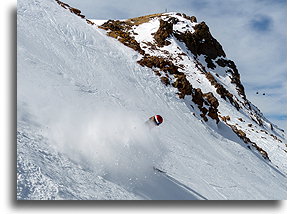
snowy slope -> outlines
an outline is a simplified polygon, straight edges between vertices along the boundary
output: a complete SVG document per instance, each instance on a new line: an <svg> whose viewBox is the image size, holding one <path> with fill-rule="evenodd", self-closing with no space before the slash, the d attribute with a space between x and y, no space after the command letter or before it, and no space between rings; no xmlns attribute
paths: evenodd
<svg viewBox="0 0 287 214"><path fill-rule="evenodd" d="M222 121L218 124L212 121L205 123L193 115L186 101L176 96L177 89L173 87L166 87L150 68L140 66L136 61L141 59L141 54L125 46L116 40L106 35L106 31L99 28L95 25L88 25L85 20L78 17L61 7L53 0L19 0L17 8L17 191L17 199L175 199L286 199L285 160L281 154L276 158L276 148L272 148L274 158L269 154L271 162L264 160L258 152L249 150L239 137L235 134ZM164 118L164 124L150 132L141 125L146 119L155 114L161 114ZM232 112L247 121L246 111L237 112L227 104L220 104L222 112ZM158 172L152 168L157 167L167 173ZM185 66L193 66L190 60ZM146 38L142 37L137 39L150 39L147 33Z"/></svg>

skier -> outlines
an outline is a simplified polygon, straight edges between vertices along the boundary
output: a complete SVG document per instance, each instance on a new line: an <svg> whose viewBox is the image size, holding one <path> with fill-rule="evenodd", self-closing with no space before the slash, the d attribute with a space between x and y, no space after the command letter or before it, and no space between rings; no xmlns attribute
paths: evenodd
<svg viewBox="0 0 287 214"><path fill-rule="evenodd" d="M149 127L150 130L152 128L158 126L163 122L163 118L159 115L157 115L150 117L145 123L145 125Z"/></svg>

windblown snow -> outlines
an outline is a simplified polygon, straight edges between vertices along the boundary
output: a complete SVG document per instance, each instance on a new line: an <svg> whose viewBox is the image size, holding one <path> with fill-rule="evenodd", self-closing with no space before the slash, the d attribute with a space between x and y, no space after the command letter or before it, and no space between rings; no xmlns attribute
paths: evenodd
<svg viewBox="0 0 287 214"><path fill-rule="evenodd" d="M286 152L280 153L286 140L280 135L276 134L284 141L280 144L262 140L261 146L269 151L271 162L263 159L259 154L248 149L241 140L224 124L211 121L205 123L193 115L187 103L176 96L176 88L164 86L151 69L139 65L136 61L142 58L140 54L122 44L115 39L107 36L105 31L94 25L89 25L83 20L61 7L53 0L19 0L17 8L17 199L22 200L68 199L89 200L171 199L180 200L184 199L197 200L248 199L286 199ZM158 21L154 20L133 30L139 34L136 38L139 42L152 40L151 34L158 28ZM165 120L162 125L151 130L146 129L143 124L151 115L161 114ZM246 112L233 110L225 103L220 103L221 111L249 120ZM186 48L179 41L173 40L168 51ZM187 67L195 70L194 65L185 58ZM202 81L207 92L210 86Z"/></svg>

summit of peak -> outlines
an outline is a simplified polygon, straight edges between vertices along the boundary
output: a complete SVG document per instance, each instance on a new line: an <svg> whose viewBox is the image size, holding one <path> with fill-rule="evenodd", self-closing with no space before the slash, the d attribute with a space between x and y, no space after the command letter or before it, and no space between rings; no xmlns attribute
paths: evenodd
<svg viewBox="0 0 287 214"><path fill-rule="evenodd" d="M189 16L183 13L173 12L167 12L165 13L159 13L147 15L136 17L125 20L127 22L129 22L134 25L139 25L150 21L154 19L162 19L166 21L167 20L171 18L175 18L181 21L188 20L196 24L197 20L195 16Z"/></svg>

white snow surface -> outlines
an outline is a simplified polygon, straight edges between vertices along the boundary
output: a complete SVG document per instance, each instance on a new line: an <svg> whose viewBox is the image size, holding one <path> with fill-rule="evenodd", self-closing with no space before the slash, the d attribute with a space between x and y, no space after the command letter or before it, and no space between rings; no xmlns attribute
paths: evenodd
<svg viewBox="0 0 287 214"><path fill-rule="evenodd" d="M17 199L22 200L72 199L83 200L127 200L154 199L197 200L250 199L286 199L286 153L278 153L284 143L269 142L271 138L259 139L255 143L262 142L260 146L269 151L271 162L264 160L259 153L249 150L243 142L223 123L216 124L212 121L205 123L193 115L188 102L177 97L175 88L164 86L150 68L141 67L137 62L141 55L112 38L107 36L105 31L88 24L82 19L61 7L53 0L19 0L17 9ZM245 111L236 111L229 103L220 102L220 111L226 115L235 115L234 120L240 117L253 123ZM143 125L144 121L154 114L162 114L165 123L149 131ZM154 20L149 27L143 25L134 30L143 36L136 39L147 40L151 39L151 35L140 33L145 30L150 33L156 29ZM185 51L184 45L172 38L169 52L175 53L178 47ZM195 74L196 79L202 78L200 87L208 91L213 90L209 83L200 75ZM254 141L259 137L248 130L247 123L242 127ZM196 71L194 64L186 55L185 66ZM153 169L155 167L164 171L163 173ZM197 82L191 76L189 81ZM220 77L223 83L226 78Z"/></svg>

